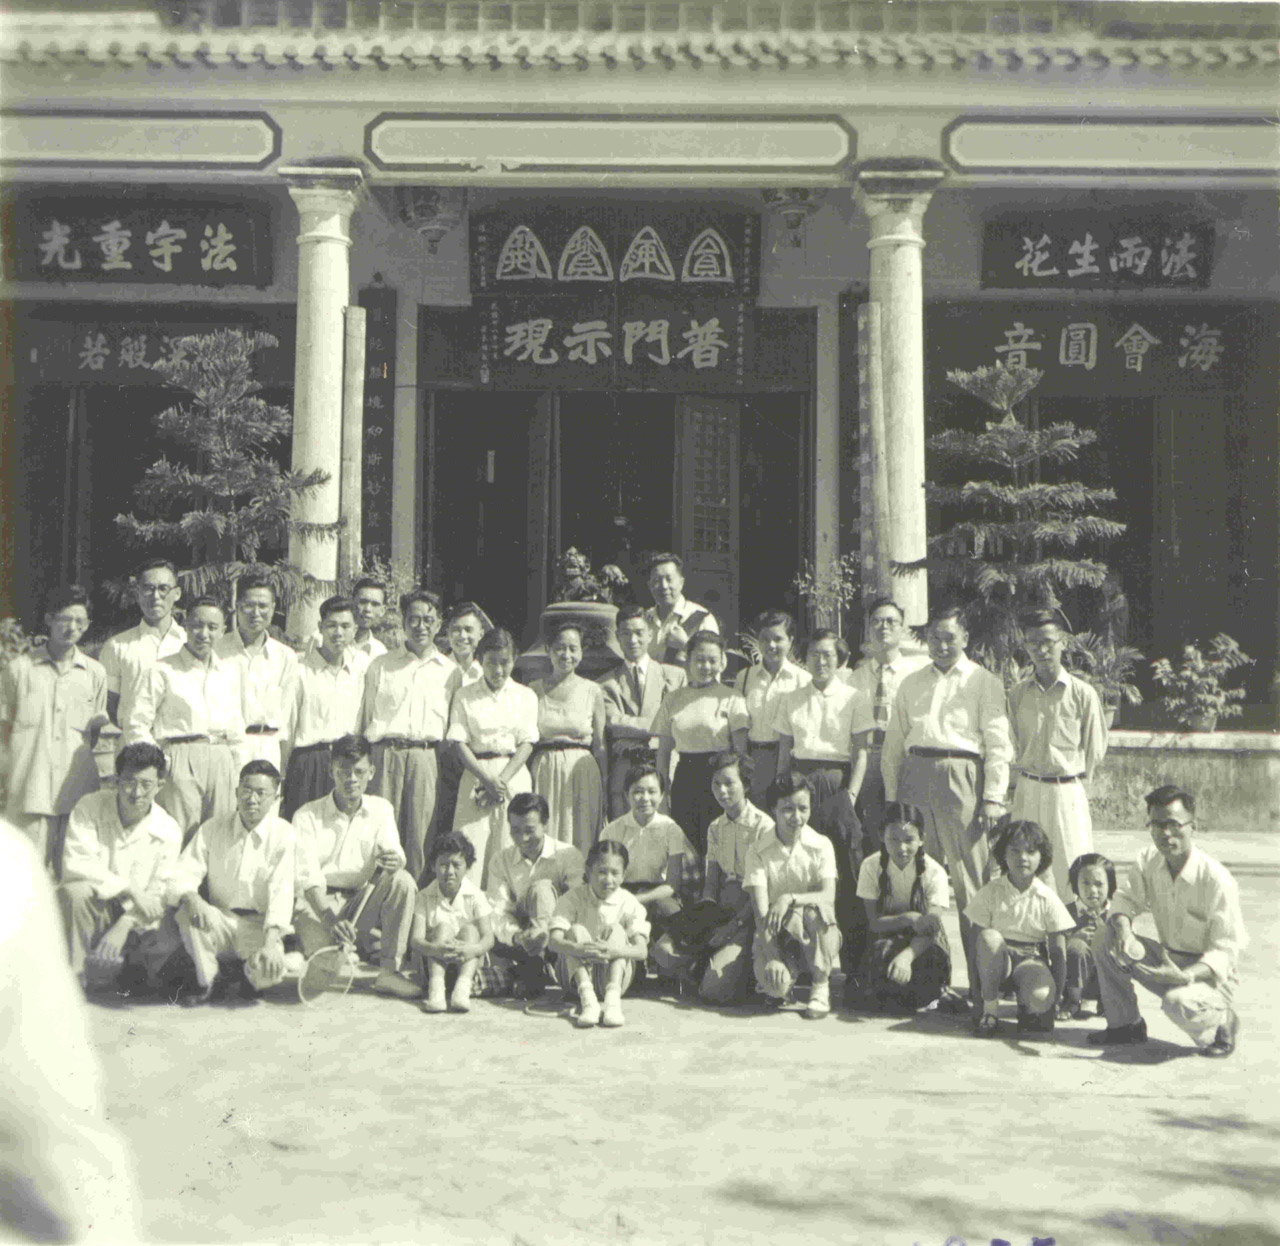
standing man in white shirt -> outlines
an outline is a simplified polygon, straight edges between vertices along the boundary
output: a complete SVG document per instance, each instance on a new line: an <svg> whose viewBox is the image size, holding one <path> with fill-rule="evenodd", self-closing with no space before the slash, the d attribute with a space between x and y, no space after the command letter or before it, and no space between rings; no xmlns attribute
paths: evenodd
<svg viewBox="0 0 1280 1246"><path fill-rule="evenodd" d="M374 630L384 619L387 607L387 589L381 582L373 578L365 577L356 581L349 596L354 608L355 632L352 641L352 648L362 654L368 663L387 652L386 646L375 634ZM307 649L319 648L323 641L323 628L310 635Z"/></svg>
<svg viewBox="0 0 1280 1246"><path fill-rule="evenodd" d="M1154 845L1142 850L1112 900L1109 921L1099 927L1093 942L1106 1030L1088 1036L1093 1045L1141 1044L1147 1040L1146 1025L1138 1008L1134 981L1161 998L1163 1013L1192 1038L1203 1056L1225 1058L1234 1052L1240 1023L1233 1006L1239 958L1247 945L1237 886L1228 870L1193 844L1196 804L1193 794L1175 785L1163 785L1146 796L1148 827ZM1149 911L1154 919L1158 936L1155 940L1133 933L1133 919Z"/></svg>
<svg viewBox="0 0 1280 1246"><path fill-rule="evenodd" d="M708 609L684 597L683 562L679 556L669 551L653 555L648 564L648 586L656 604L645 613L653 633L648 652L654 660L683 667L688 640L700 629L719 633L718 621Z"/></svg>
<svg viewBox="0 0 1280 1246"><path fill-rule="evenodd" d="M932 663L903 678L893 705L883 747L882 766L886 800L914 804L925 812L925 846L930 855L947 865L961 920L971 995L976 1002L979 990L972 925L962 911L989 876L989 836L1004 813L1013 752L1002 681L967 657L968 634L960 608L952 607L939 611L929 622L928 639Z"/></svg>
<svg viewBox="0 0 1280 1246"><path fill-rule="evenodd" d="M168 756L169 773L158 799L187 834L209 818L226 815L233 809L244 741L242 667L217 655L216 646L226 628L224 605L209 596L193 600L187 615L187 637L181 652L159 660L139 681L123 725L126 744L149 742L158 744Z"/></svg>
<svg viewBox="0 0 1280 1246"><path fill-rule="evenodd" d="M424 874L427 860L426 846L432 836L439 774L438 753L447 728L452 674L457 669L453 661L435 647L435 637L441 624L442 606L439 596L427 590L417 589L405 594L400 601L404 633L404 647L373 660L366 675L359 730L372 744L372 793L391 802L410 876L416 881Z"/></svg>
<svg viewBox="0 0 1280 1246"><path fill-rule="evenodd" d="M142 616L138 625L109 639L99 653L99 661L107 672L107 709L113 721L122 726L129 711L132 692L141 675L161 658L179 653L186 641L186 631L172 616L181 596L175 566L167 560L153 560L138 567L133 576L132 591Z"/></svg>
<svg viewBox="0 0 1280 1246"><path fill-rule="evenodd" d="M464 601L455 604L448 613L445 624L450 656L453 666L448 690L450 703L459 689L483 678L482 668L474 655L479 642L493 624L476 602ZM446 742L440 749L434 819L440 834L451 832L457 803L459 788L465 769L456 750Z"/></svg>
<svg viewBox="0 0 1280 1246"><path fill-rule="evenodd" d="M903 678L930 663L927 653L903 653L903 644L909 637L902 608L891 597L883 596L871 600L866 609L866 655L852 668L839 672L842 679L865 694L858 702L861 709L871 708L871 717L858 716L853 725L855 746L867 751L867 767L855 807L862 826L864 856L881 850L880 838L886 801L882 769L882 749L894 700Z"/></svg>
<svg viewBox="0 0 1280 1246"><path fill-rule="evenodd" d="M70 816L59 899L64 918L72 969L85 979L87 959L94 967L85 984L101 988L114 984L128 965L140 986L146 975L145 945L152 942L165 913L172 876L182 848L182 831L174 819L154 801L165 773L165 756L154 744L140 743L126 746L115 756L116 788L92 793L80 799Z"/></svg>
<svg viewBox="0 0 1280 1246"><path fill-rule="evenodd" d="M257 760L246 763L240 775L234 812L204 822L186 846L176 868L170 896L177 902L176 920L182 943L195 965L198 990L179 999L185 1007L209 1003L219 982L220 958L230 961L243 972L242 993L250 998L281 981L285 970L283 939L293 912L296 868L294 828L273 814L281 776L269 762ZM209 900L201 898L198 888L207 880Z"/></svg>
<svg viewBox="0 0 1280 1246"><path fill-rule="evenodd" d="M281 738L285 712L291 696L298 663L296 652L270 635L269 629L277 604L276 590L270 578L260 573L246 573L237 581L234 626L217 642L216 651L219 657L239 665L241 670L246 741L242 751L244 760L263 759L282 769Z"/></svg>
<svg viewBox="0 0 1280 1246"><path fill-rule="evenodd" d="M298 876L294 924L304 954L308 957L323 947L342 943L368 953L375 930L381 933L378 948L381 969L373 987L377 993L415 999L421 990L399 971L406 953L417 894L416 883L407 871L391 804L381 797L365 794L374 774L369 742L361 735L348 735L335 742L332 748L333 792L301 807L293 818ZM372 881L374 886L356 921L350 919L363 887Z"/></svg>
<svg viewBox="0 0 1280 1246"><path fill-rule="evenodd" d="M358 730L369 658L352 644L356 630L356 609L351 599L334 595L320 604L321 646L310 649L299 663L286 720L286 764L280 811L287 820L304 804L323 797L332 786L330 745L336 740Z"/></svg>
<svg viewBox="0 0 1280 1246"><path fill-rule="evenodd" d="M623 654L623 663L599 677L605 703L607 744L609 754L607 793L610 820L621 817L629 810L624 781L627 773L635 764L654 761L656 754L652 725L667 692L685 685L687 677L684 668L651 660L648 651L653 632L645 610L637 604L627 604L618 609L615 627L618 642Z"/></svg>
<svg viewBox="0 0 1280 1246"><path fill-rule="evenodd" d="M1024 621L1024 635L1034 666L1033 672L1009 689L1008 700L1017 776L1010 817L1038 823L1053 845L1053 879L1060 899L1069 904L1073 897L1068 874L1074 860L1093 849L1091 815L1085 785L1105 755L1108 737L1100 699L1094 687L1062 667L1065 636L1052 612L1042 610Z"/></svg>

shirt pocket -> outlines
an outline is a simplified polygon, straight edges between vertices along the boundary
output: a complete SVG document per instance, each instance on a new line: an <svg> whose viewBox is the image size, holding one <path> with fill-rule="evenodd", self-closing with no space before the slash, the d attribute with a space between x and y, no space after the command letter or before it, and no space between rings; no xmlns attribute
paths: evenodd
<svg viewBox="0 0 1280 1246"><path fill-rule="evenodd" d="M408 698L408 689L401 690L389 682L382 682L374 699L374 715L381 723L392 719L397 715Z"/></svg>
<svg viewBox="0 0 1280 1246"><path fill-rule="evenodd" d="M1189 907L1180 918L1178 925L1178 940L1187 945L1179 949L1190 952L1201 952L1207 945L1209 922L1207 917L1197 910Z"/></svg>

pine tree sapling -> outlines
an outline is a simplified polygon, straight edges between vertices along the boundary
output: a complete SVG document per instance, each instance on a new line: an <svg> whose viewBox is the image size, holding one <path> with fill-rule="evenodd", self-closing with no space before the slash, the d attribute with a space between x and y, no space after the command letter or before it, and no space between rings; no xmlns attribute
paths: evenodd
<svg viewBox="0 0 1280 1246"><path fill-rule="evenodd" d="M969 372L950 371L948 381L983 401L1001 416L978 432L950 428L929 438L928 445L936 460L981 477L959 485L928 482L927 500L959 518L930 538L925 559L892 566L897 575L928 571L931 595L966 607L972 649L984 653L995 669L1017 664L1023 658L1017 616L1035 609L1061 609L1061 594L1080 589L1102 590L1110 572L1093 551L1122 534L1126 526L1098 512L1116 499L1114 490L1054 478L1057 469L1076 460L1081 449L1096 441L1096 432L1063 422L1032 430L1018 419L1013 409L1031 393L1044 375L1039 369L998 365Z"/></svg>
<svg viewBox="0 0 1280 1246"><path fill-rule="evenodd" d="M291 433L292 417L287 409L264 402L252 366L254 352L279 344L267 333L222 329L209 333L178 338L172 358L150 365L170 386L187 391L188 397L155 417L156 428L183 449L179 462L163 456L149 467L135 490L139 514L118 515L116 521L127 538L139 545L185 546L190 552L190 567L179 572L187 596L211 593L230 600L232 583L251 566L266 572L275 581L279 603L286 610L299 597L331 589L282 559L291 534L310 539L334 539L338 524L303 524L291 518L294 500L323 485L329 477L321 471L303 474L283 469L266 451Z"/></svg>
<svg viewBox="0 0 1280 1246"><path fill-rule="evenodd" d="M1163 657L1152 664L1154 681L1167 692L1161 699L1162 706L1182 728L1192 730L1211 730L1217 719L1239 716L1242 712L1241 702L1246 696L1244 688L1225 688L1224 679L1227 674L1253 663L1253 659L1244 653L1234 639L1225 634L1218 634L1210 643L1207 653L1195 645L1185 645L1179 667L1175 668Z"/></svg>

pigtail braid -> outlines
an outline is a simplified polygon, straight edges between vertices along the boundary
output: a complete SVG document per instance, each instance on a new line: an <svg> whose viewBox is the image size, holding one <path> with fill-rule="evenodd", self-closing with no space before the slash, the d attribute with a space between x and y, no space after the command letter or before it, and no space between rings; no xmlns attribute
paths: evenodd
<svg viewBox="0 0 1280 1246"><path fill-rule="evenodd" d="M915 911L925 915L929 910L923 885L923 879L926 861L926 853L923 844L917 850L915 862L916 866L916 875L913 882L910 900L911 908Z"/></svg>
<svg viewBox="0 0 1280 1246"><path fill-rule="evenodd" d="M887 848L882 847L880 854L880 865L878 881L878 892L876 904L876 911L878 916L884 915L889 903L891 889L889 877L889 870L890 856Z"/></svg>

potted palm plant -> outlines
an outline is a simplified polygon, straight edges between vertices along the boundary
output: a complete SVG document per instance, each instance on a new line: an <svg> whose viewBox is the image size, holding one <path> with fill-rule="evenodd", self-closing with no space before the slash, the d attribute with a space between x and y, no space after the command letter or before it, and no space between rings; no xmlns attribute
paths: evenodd
<svg viewBox="0 0 1280 1246"><path fill-rule="evenodd" d="M1136 666L1145 656L1133 646L1116 643L1108 637L1092 632L1084 632L1072 637L1064 654L1064 665L1094 687L1100 697L1108 727L1114 726L1121 705L1139 705L1143 698L1133 679Z"/></svg>
<svg viewBox="0 0 1280 1246"><path fill-rule="evenodd" d="M1242 712L1241 702L1246 694L1244 688L1227 688L1224 682L1226 675L1253 663L1253 659L1243 652L1236 641L1228 635L1220 633L1209 644L1206 650L1191 644L1185 645L1179 666L1174 667L1168 659L1162 658L1153 663L1153 676L1156 683L1167 692L1161 699L1162 707L1182 729L1192 731L1214 731L1218 719L1239 716Z"/></svg>

